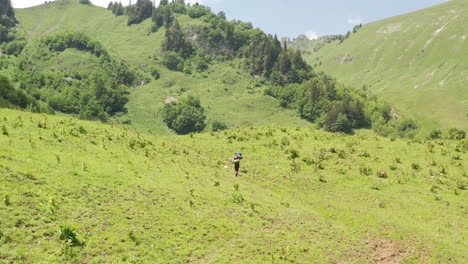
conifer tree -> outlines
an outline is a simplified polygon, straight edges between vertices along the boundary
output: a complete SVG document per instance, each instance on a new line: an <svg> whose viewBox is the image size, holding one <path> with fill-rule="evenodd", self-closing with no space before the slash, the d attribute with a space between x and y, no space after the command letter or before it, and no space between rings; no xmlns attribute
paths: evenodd
<svg viewBox="0 0 468 264"><path fill-rule="evenodd" d="M189 57L193 50L191 44L185 37L183 33L177 20L175 20L172 26L168 27L166 30L165 39L163 43L163 51L174 51L180 54L185 58Z"/></svg>
<svg viewBox="0 0 468 264"><path fill-rule="evenodd" d="M167 29L172 23L173 16L172 18L172 12L171 8L167 7L164 9L163 22L164 25Z"/></svg>
<svg viewBox="0 0 468 264"><path fill-rule="evenodd" d="M121 2L120 4L119 2L118 7L116 12L116 16L120 16L124 14L124 8Z"/></svg>
<svg viewBox="0 0 468 264"><path fill-rule="evenodd" d="M279 69L282 74L284 74L288 73L291 69L291 61L288 53L287 46L286 42L284 42L284 46L281 53L279 61Z"/></svg>

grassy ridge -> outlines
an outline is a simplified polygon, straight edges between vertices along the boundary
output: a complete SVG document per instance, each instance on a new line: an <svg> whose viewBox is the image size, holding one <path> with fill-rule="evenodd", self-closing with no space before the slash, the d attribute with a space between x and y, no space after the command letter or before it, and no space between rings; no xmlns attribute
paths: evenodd
<svg viewBox="0 0 468 264"><path fill-rule="evenodd" d="M465 27L468 8L466 0L454 0L437 6L412 13L375 22L365 25L341 44L337 40L305 58L311 65L318 64L317 69L325 71L344 83L358 87L364 86L396 106L401 115L416 117L425 128L444 128L457 127L468 128L467 115L468 111L466 86L468 65L466 59L468 53Z"/></svg>
<svg viewBox="0 0 468 264"><path fill-rule="evenodd" d="M189 136L154 137L136 133L124 128L77 120L66 117L41 115L0 109L0 145L0 175L1 211L0 234L0 262L96 263L103 262L168 263L189 262L253 263L268 262L324 263L341 262L356 263L386 261L414 263L463 263L467 254L463 242L465 221L466 177L467 142L445 140L422 142L385 139L366 133L353 136L336 135L304 128L246 128ZM58 238L61 225L76 227L81 246L69 247ZM236 178L228 160L234 151L241 151L245 157L241 165L241 177Z"/></svg>

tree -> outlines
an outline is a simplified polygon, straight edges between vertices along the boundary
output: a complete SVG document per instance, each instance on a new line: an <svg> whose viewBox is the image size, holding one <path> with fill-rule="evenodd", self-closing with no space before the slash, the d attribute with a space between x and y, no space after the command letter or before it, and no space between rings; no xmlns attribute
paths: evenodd
<svg viewBox="0 0 468 264"><path fill-rule="evenodd" d="M201 132L206 126L206 122L205 124L206 117L204 114L204 108L200 104L200 100L192 96L187 97L182 99L179 103L173 102L165 105L162 112L164 122L166 123L168 127L174 131L179 134L186 134L192 132Z"/></svg>
<svg viewBox="0 0 468 264"><path fill-rule="evenodd" d="M187 12L185 2L184 0L174 0L172 4L172 9L174 13L185 14Z"/></svg>
<svg viewBox="0 0 468 264"><path fill-rule="evenodd" d="M164 54L163 59L163 63L168 69L176 71L181 63L183 62L183 58L177 53L173 51L168 51Z"/></svg>
<svg viewBox="0 0 468 264"><path fill-rule="evenodd" d="M218 11L218 17L223 20L226 20L226 15L224 11L220 11L219 13Z"/></svg>
<svg viewBox="0 0 468 264"><path fill-rule="evenodd" d="M177 20L176 19L172 26L166 29L165 39L163 43L163 52L170 51L174 51L182 56L182 57L187 58L192 54L193 50L190 42L188 41L183 33Z"/></svg>
<svg viewBox="0 0 468 264"><path fill-rule="evenodd" d="M339 113L336 120L332 125L330 131L333 132L339 132L350 133L352 129L351 123L347 117L344 113Z"/></svg>
<svg viewBox="0 0 468 264"><path fill-rule="evenodd" d="M196 4L188 8L187 9L187 14L192 18L199 18L204 16L210 13L211 12L209 8L202 5Z"/></svg>
<svg viewBox="0 0 468 264"><path fill-rule="evenodd" d="M291 69L291 61L288 53L287 50L286 41L285 43L281 53L279 63L279 69L282 74L284 74L288 73Z"/></svg>
<svg viewBox="0 0 468 264"><path fill-rule="evenodd" d="M172 12L171 8L166 8L164 9L163 22L164 25L167 29L172 23L173 19Z"/></svg>

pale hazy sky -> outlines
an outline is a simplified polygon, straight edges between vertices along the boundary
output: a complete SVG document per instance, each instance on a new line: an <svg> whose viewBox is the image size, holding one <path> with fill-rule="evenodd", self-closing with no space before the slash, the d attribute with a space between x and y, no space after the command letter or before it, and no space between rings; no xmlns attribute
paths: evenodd
<svg viewBox="0 0 468 264"><path fill-rule="evenodd" d="M310 38L332 34L343 34L358 24L363 24L414 11L448 1L446 0L325 0L210 0L185 0L186 3L193 3L197 2L209 6L214 12L225 11L228 19L235 19L253 23L254 27L258 27L268 33L275 34L281 37L287 37L294 38L301 34L305 34ZM22 8L42 4L46 0L11 0L13 7ZM106 7L111 0L90 0L94 5ZM122 0L123 5L127 5L129 0Z"/></svg>

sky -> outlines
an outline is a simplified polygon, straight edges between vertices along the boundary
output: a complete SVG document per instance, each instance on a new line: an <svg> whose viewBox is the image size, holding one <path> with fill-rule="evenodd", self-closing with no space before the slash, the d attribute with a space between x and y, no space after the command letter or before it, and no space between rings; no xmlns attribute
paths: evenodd
<svg viewBox="0 0 468 264"><path fill-rule="evenodd" d="M204 0L185 0L187 4L197 2L209 6L215 14L222 10L226 13L228 20L234 19L252 23L254 27L258 27L267 33L276 34L280 37L288 37L292 39L302 34L311 39L326 35L343 34L358 24L364 24L394 16L411 12L445 2L448 0ZM11 0L13 7L22 8L42 4L46 0ZM107 7L109 0L91 0L92 4ZM127 4L129 0L122 0L123 5Z"/></svg>

